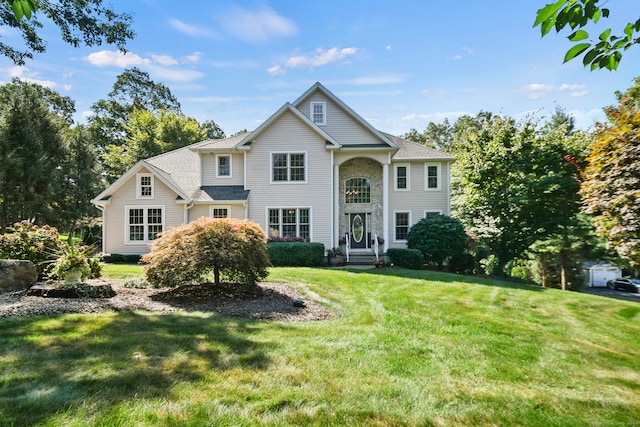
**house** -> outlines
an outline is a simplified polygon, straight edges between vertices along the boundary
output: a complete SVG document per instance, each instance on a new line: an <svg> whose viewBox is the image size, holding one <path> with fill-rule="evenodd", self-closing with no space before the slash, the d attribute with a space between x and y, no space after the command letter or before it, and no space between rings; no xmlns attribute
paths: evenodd
<svg viewBox="0 0 640 427"><path fill-rule="evenodd" d="M371 252L377 236L383 242L383 250L393 247L405 247L408 228L429 214L450 214L450 166L454 159L449 155L377 130L321 84L316 83L292 103L286 103L254 131L219 140L207 140L139 162L91 201L103 212L103 253L108 254L144 254L150 250L150 244L161 231L203 217L252 219L272 237L299 236L334 248L342 238L348 238L352 251Z"/></svg>
<svg viewBox="0 0 640 427"><path fill-rule="evenodd" d="M585 284L590 287L606 287L607 282L622 277L622 270L620 267L607 263L599 263L587 262L583 264L584 272Z"/></svg>

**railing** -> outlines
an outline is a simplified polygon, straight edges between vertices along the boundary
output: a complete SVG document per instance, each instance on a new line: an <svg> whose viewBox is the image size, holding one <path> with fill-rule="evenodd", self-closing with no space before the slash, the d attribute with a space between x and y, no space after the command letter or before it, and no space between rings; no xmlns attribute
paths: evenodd
<svg viewBox="0 0 640 427"><path fill-rule="evenodd" d="M374 244L374 248L375 258L378 259L379 257L379 248L378 237L377 233L375 233L373 238Z"/></svg>
<svg viewBox="0 0 640 427"><path fill-rule="evenodd" d="M350 248L350 242L349 233L345 233L345 244L346 260L347 264L349 262Z"/></svg>

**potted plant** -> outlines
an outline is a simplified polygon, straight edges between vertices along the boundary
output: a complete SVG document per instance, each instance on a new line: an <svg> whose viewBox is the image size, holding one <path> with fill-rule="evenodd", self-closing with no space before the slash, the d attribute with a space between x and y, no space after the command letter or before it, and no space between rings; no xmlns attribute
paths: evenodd
<svg viewBox="0 0 640 427"><path fill-rule="evenodd" d="M76 248L74 244L65 244L61 250L59 256L55 261L51 273L55 275L59 280L64 280L65 284L72 284L81 283L82 280L90 276L91 270L84 250L80 248Z"/></svg>
<svg viewBox="0 0 640 427"><path fill-rule="evenodd" d="M346 260L343 253L341 248L337 247L327 249L327 253L328 261L329 265L334 265L332 266L340 265L344 265L346 264Z"/></svg>

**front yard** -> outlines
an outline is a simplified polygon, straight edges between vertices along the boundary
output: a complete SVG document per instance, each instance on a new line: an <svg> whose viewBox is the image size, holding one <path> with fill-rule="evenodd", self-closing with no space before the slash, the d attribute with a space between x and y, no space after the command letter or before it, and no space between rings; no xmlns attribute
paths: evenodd
<svg viewBox="0 0 640 427"><path fill-rule="evenodd" d="M0 425L86 426L325 425L444 425L631 425L640 423L640 304L595 296L432 272L400 270L337 271L328 269L274 268L267 280L292 284L307 297L317 299L336 313L333 320L316 322L270 322L200 313L113 312L4 319L0 322Z"/></svg>

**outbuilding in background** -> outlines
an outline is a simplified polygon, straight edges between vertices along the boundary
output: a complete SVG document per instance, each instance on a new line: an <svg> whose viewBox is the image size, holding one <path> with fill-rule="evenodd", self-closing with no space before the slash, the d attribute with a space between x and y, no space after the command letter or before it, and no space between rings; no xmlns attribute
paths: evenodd
<svg viewBox="0 0 640 427"><path fill-rule="evenodd" d="M614 265L606 263L585 263L584 267L585 277L585 285L591 287L606 287L607 281L622 277L622 269Z"/></svg>

